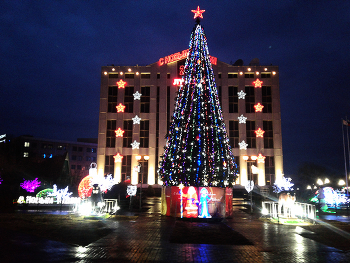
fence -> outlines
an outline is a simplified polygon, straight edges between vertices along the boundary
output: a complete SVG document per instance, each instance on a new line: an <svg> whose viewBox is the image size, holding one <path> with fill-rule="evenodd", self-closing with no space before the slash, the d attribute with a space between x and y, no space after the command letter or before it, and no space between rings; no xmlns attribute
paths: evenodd
<svg viewBox="0 0 350 263"><path fill-rule="evenodd" d="M268 216L276 218L279 217L297 217L303 219L308 219L315 220L316 218L316 209L315 205L304 203L295 202L293 205L287 206L283 206L277 202L269 201L263 201L262 204L262 214Z"/></svg>

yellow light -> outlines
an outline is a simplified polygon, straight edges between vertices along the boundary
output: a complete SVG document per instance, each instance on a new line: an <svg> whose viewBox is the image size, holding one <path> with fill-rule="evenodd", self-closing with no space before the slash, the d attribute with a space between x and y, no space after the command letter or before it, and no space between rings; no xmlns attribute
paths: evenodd
<svg viewBox="0 0 350 263"><path fill-rule="evenodd" d="M267 71L267 68L264 68L265 71Z"/></svg>
<svg viewBox="0 0 350 263"><path fill-rule="evenodd" d="M139 72L136 72L136 75L139 75Z"/></svg>
<svg viewBox="0 0 350 263"><path fill-rule="evenodd" d="M340 179L338 185L341 186L345 185L346 184L344 180L342 179Z"/></svg>
<svg viewBox="0 0 350 263"><path fill-rule="evenodd" d="M276 75L276 72L274 71L271 73L274 75Z"/></svg>
<svg viewBox="0 0 350 263"><path fill-rule="evenodd" d="M318 185L323 185L323 181L320 179L318 179L317 182Z"/></svg>
<svg viewBox="0 0 350 263"><path fill-rule="evenodd" d="M259 75L259 72L256 72L256 75Z"/></svg>
<svg viewBox="0 0 350 263"><path fill-rule="evenodd" d="M309 186L308 184L307 189L311 190L312 189L310 185Z"/></svg>
<svg viewBox="0 0 350 263"><path fill-rule="evenodd" d="M243 158L246 162L249 158L248 156L243 156Z"/></svg>
<svg viewBox="0 0 350 263"><path fill-rule="evenodd" d="M251 156L251 158L253 161L257 160L257 156Z"/></svg>
<svg viewBox="0 0 350 263"><path fill-rule="evenodd" d="M326 184L330 183L330 181L327 177L324 182Z"/></svg>
<svg viewBox="0 0 350 263"><path fill-rule="evenodd" d="M140 155L136 155L138 156L135 156L136 160L141 160L141 156Z"/></svg>
<svg viewBox="0 0 350 263"><path fill-rule="evenodd" d="M131 72L131 68L130 69L129 67L128 72Z"/></svg>
<svg viewBox="0 0 350 263"><path fill-rule="evenodd" d="M123 75L123 72L120 72L120 75Z"/></svg>
<svg viewBox="0 0 350 263"><path fill-rule="evenodd" d="M145 160L149 160L149 156L147 155L145 155L144 158Z"/></svg>
<svg viewBox="0 0 350 263"><path fill-rule="evenodd" d="M243 72L240 72L240 75L243 75Z"/></svg>
<svg viewBox="0 0 350 263"><path fill-rule="evenodd" d="M105 75L109 74L105 71L104 74Z"/></svg>
<svg viewBox="0 0 350 263"><path fill-rule="evenodd" d="M115 68L112 68L112 71L115 71Z"/></svg>
<svg viewBox="0 0 350 263"><path fill-rule="evenodd" d="M251 68L246 69L249 71L251 71Z"/></svg>

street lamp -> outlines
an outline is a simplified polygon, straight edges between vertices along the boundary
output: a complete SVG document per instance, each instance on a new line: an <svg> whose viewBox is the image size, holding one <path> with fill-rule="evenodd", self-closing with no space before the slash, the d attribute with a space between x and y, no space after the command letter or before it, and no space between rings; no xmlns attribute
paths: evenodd
<svg viewBox="0 0 350 263"><path fill-rule="evenodd" d="M249 179L247 184L246 189L249 193L250 197L250 205L251 211L250 211L252 214L253 206L252 195L252 191L254 187L254 181L252 177L253 177L252 171L249 170L251 169L246 169L250 171L248 171L248 177ZM255 163L256 159L257 161L257 156L243 156L243 160L244 160L248 163Z"/></svg>
<svg viewBox="0 0 350 263"><path fill-rule="evenodd" d="M316 183L319 185L323 185L323 181L320 179L318 179Z"/></svg>
<svg viewBox="0 0 350 263"><path fill-rule="evenodd" d="M140 155L139 155L135 156L135 157L138 162L138 175L141 173L141 178L140 193L140 210L142 207L142 193L143 177L143 172L142 174L141 171L142 164L141 166L140 160L142 159L142 156ZM144 155L146 156L143 156L143 159L147 161L149 160L149 156L148 155Z"/></svg>

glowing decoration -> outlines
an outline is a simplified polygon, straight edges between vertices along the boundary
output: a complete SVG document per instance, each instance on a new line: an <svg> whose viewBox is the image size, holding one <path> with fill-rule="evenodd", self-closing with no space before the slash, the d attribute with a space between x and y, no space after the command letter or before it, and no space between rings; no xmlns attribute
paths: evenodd
<svg viewBox="0 0 350 263"><path fill-rule="evenodd" d="M39 179L37 178L33 179L35 180L24 180L24 182L20 184L21 188L22 188L28 192L34 192L36 188L40 186L41 182L37 180Z"/></svg>
<svg viewBox="0 0 350 263"><path fill-rule="evenodd" d="M206 11L204 10L200 10L199 6L198 5L197 10L191 10L191 13L192 11L195 15L194 14L194 19L198 18L196 17L203 18L203 15L202 14Z"/></svg>
<svg viewBox="0 0 350 263"><path fill-rule="evenodd" d="M126 82L125 82L121 79L117 82L115 83L118 85L118 89L123 88L125 88Z"/></svg>
<svg viewBox="0 0 350 263"><path fill-rule="evenodd" d="M72 192L68 192L68 186L64 189L57 189L57 184L53 185L53 192L48 194L48 196L55 196L57 200L57 203L64 203L64 201L72 195Z"/></svg>
<svg viewBox="0 0 350 263"><path fill-rule="evenodd" d="M17 201L18 204L24 204L25 202L24 196L20 196Z"/></svg>
<svg viewBox="0 0 350 263"><path fill-rule="evenodd" d="M282 177L280 180L276 180L276 181L273 186L273 192L278 193L282 192L283 191L291 191L294 189L292 188L294 184L290 182L293 179L289 178Z"/></svg>
<svg viewBox="0 0 350 263"><path fill-rule="evenodd" d="M200 215L197 217L202 218L211 218L211 214L210 216L208 208L208 203L210 200L210 198L208 194L208 190L206 188L202 188L200 192L200 200L199 204L201 209L200 210Z"/></svg>
<svg viewBox="0 0 350 263"><path fill-rule="evenodd" d="M278 212L281 216L282 206L283 208L283 216L286 217L294 217L294 213L293 215L295 209L292 208L294 208L294 204L296 200L295 194L294 196L290 195L290 193L282 193L279 195L278 208Z"/></svg>
<svg viewBox="0 0 350 263"><path fill-rule="evenodd" d="M131 143L131 144L133 151L135 149L139 149L139 147L140 143L135 140L133 141L135 142Z"/></svg>
<svg viewBox="0 0 350 263"><path fill-rule="evenodd" d="M187 199L185 208L186 212L186 217L195 217L195 219L198 215L198 205L197 207L198 201L197 192L193 186L190 186L186 195Z"/></svg>
<svg viewBox="0 0 350 263"><path fill-rule="evenodd" d="M261 88L263 83L264 82L259 80L259 79L255 79L257 80L253 82L255 88Z"/></svg>
<svg viewBox="0 0 350 263"><path fill-rule="evenodd" d="M265 160L267 158L260 153L259 154L257 157L258 164L259 163L265 163Z"/></svg>
<svg viewBox="0 0 350 263"><path fill-rule="evenodd" d="M160 66L173 62L184 59L186 59L189 53L189 49L187 49L180 52L175 53L159 59L159 66ZM216 57L208 56L210 57L210 61L212 65L217 65L217 59ZM182 73L184 72L183 68L181 72L180 70L180 74L182 71ZM179 75L183 75L185 74L181 74Z"/></svg>
<svg viewBox="0 0 350 263"><path fill-rule="evenodd" d="M123 131L120 127L116 130L115 131L116 137L123 137L124 129Z"/></svg>
<svg viewBox="0 0 350 263"><path fill-rule="evenodd" d="M181 86L183 82L183 79L174 79L173 81L173 85L176 86Z"/></svg>
<svg viewBox="0 0 350 263"><path fill-rule="evenodd" d="M132 95L134 96L134 100L140 100L140 99L142 95L142 94L137 91Z"/></svg>
<svg viewBox="0 0 350 263"><path fill-rule="evenodd" d="M120 112L124 112L124 110L126 106L122 105L124 104L119 103L118 107L117 105L116 107L118 114Z"/></svg>
<svg viewBox="0 0 350 263"><path fill-rule="evenodd" d="M239 123L241 124L245 124L247 119L247 117L245 117L242 113L242 115L238 117Z"/></svg>
<svg viewBox="0 0 350 263"><path fill-rule="evenodd" d="M136 196L137 190L137 186L135 185L128 185L127 188L127 195L130 196Z"/></svg>
<svg viewBox="0 0 350 263"><path fill-rule="evenodd" d="M249 194L254 188L254 181L252 180L247 180L247 185L246 183L245 188Z"/></svg>
<svg viewBox="0 0 350 263"><path fill-rule="evenodd" d="M117 153L117 154L113 156L115 160L115 162L122 162L123 156L119 154L121 153Z"/></svg>
<svg viewBox="0 0 350 263"><path fill-rule="evenodd" d="M247 150L247 147L248 145L243 139L242 142L238 143L239 145L240 150Z"/></svg>
<svg viewBox="0 0 350 263"><path fill-rule="evenodd" d="M1 184L3 180L0 176L0 184Z"/></svg>
<svg viewBox="0 0 350 263"><path fill-rule="evenodd" d="M237 92L238 98L239 99L245 99L246 93L242 90L239 92Z"/></svg>
<svg viewBox="0 0 350 263"><path fill-rule="evenodd" d="M264 107L264 106L259 103L255 105L254 104L255 112L262 112L262 111Z"/></svg>
<svg viewBox="0 0 350 263"><path fill-rule="evenodd" d="M140 124L141 118L136 115L136 116L132 118L133 122L133 124Z"/></svg>
<svg viewBox="0 0 350 263"><path fill-rule="evenodd" d="M80 198L85 199L91 196L92 190L92 186L90 185L91 179L92 181L92 177L93 176L89 175L85 177L81 180L81 181L78 187L78 194Z"/></svg>
<svg viewBox="0 0 350 263"><path fill-rule="evenodd" d="M106 177L102 177L97 183L99 185L101 192L105 192L105 193L112 188L112 186L116 184L116 183L112 175L110 174L109 173Z"/></svg>
<svg viewBox="0 0 350 263"><path fill-rule="evenodd" d="M42 190L36 194L36 197L45 197L49 196L50 193L53 193L53 189L49 188Z"/></svg>
<svg viewBox="0 0 350 263"><path fill-rule="evenodd" d="M260 128L257 130L255 130L256 136L257 137L263 137L263 134L266 132Z"/></svg>

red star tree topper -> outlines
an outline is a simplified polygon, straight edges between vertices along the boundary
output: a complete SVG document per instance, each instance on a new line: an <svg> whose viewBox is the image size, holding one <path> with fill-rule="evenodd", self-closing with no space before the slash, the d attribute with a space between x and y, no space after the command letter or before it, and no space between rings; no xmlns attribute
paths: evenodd
<svg viewBox="0 0 350 263"><path fill-rule="evenodd" d="M126 106L125 106L120 103L117 107L116 105L117 112L124 112L124 110Z"/></svg>
<svg viewBox="0 0 350 263"><path fill-rule="evenodd" d="M259 80L259 79L255 79L257 80L253 82L255 88L261 88L263 83L264 82Z"/></svg>
<svg viewBox="0 0 350 263"><path fill-rule="evenodd" d="M124 132L119 126L118 130L115 130L116 137L123 137L123 134Z"/></svg>
<svg viewBox="0 0 350 263"><path fill-rule="evenodd" d="M194 19L198 18L196 17L203 18L202 12L203 13L206 11L204 10L200 10L199 6L198 5L197 10L191 10L191 13L192 11L195 15L194 14Z"/></svg>
<svg viewBox="0 0 350 263"><path fill-rule="evenodd" d="M257 130L255 130L256 136L257 137L263 137L263 134L266 132L260 128Z"/></svg>
<svg viewBox="0 0 350 263"><path fill-rule="evenodd" d="M118 86L118 88L124 88L126 84L126 82L125 82L121 79L117 82L116 83Z"/></svg>

